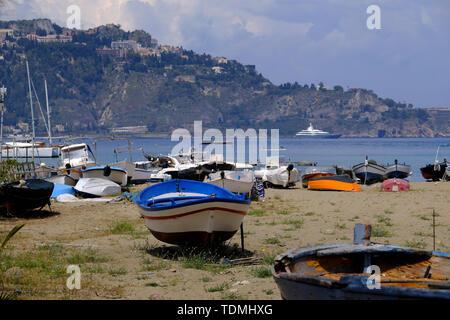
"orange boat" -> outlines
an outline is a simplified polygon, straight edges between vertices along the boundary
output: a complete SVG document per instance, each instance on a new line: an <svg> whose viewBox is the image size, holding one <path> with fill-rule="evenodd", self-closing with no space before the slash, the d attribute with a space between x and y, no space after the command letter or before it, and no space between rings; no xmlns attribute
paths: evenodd
<svg viewBox="0 0 450 320"><path fill-rule="evenodd" d="M308 188L308 184L309 180L321 177L335 176L336 174L336 169L331 167L330 168L326 167L310 167L305 170L305 172L302 177L302 185L304 188Z"/></svg>
<svg viewBox="0 0 450 320"><path fill-rule="evenodd" d="M338 191L361 191L361 187L350 177L347 175L338 175L334 176L322 177L308 180L308 190L315 190Z"/></svg>

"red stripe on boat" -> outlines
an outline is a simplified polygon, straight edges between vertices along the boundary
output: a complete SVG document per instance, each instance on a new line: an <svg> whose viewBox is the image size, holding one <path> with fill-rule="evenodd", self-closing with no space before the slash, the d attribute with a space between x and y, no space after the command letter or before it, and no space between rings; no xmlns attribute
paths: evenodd
<svg viewBox="0 0 450 320"><path fill-rule="evenodd" d="M228 212L242 215L246 215L247 213L248 212L219 207L209 207L211 208L206 208L188 212L175 215L167 216L162 216L152 217L142 214L141 214L145 219L154 220L164 220L177 218L206 211L213 210L219 210Z"/></svg>

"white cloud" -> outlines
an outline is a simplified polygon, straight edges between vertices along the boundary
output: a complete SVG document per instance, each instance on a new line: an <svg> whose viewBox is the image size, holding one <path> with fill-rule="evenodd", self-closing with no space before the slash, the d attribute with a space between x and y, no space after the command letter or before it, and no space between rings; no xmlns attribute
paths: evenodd
<svg viewBox="0 0 450 320"><path fill-rule="evenodd" d="M361 86L373 89L382 95L396 97L397 92L404 90L401 98L412 102L417 105L423 105L431 99L435 105L449 104L450 96L444 85L449 82L450 63L445 53L450 50L448 41L450 26L450 0L430 0L425 7L419 0L378 0L381 9L382 30L371 31L366 28L367 8L373 0L312 0L306 1L288 0L62 0L15 0L14 4L0 12L0 19L25 19L46 17L63 26L68 16L65 8L74 3L81 7L82 26L86 28L107 23L117 23L127 30L145 29L162 43L182 46L200 53L204 52L227 57L249 64L256 64L258 70L274 82L298 81L304 83L323 81L329 83L335 81L342 85ZM436 91L437 85L442 93L425 96L428 88L430 93Z"/></svg>

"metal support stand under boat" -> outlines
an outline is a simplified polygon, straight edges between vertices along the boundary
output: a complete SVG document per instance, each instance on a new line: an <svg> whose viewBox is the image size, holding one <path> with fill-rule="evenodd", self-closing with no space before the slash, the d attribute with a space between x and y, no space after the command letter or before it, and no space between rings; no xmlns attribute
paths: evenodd
<svg viewBox="0 0 450 320"><path fill-rule="evenodd" d="M244 252L245 251L244 246L244 233L243 224L242 222L240 228L241 238L241 242L242 252Z"/></svg>

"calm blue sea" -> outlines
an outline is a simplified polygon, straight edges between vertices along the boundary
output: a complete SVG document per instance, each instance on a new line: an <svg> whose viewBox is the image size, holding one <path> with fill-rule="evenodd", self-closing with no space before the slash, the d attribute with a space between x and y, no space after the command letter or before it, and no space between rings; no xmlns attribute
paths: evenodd
<svg viewBox="0 0 450 320"><path fill-rule="evenodd" d="M279 143L280 147L279 156L287 161L310 161L317 162L321 166L330 166L335 164L350 167L364 161L366 155L381 164L393 163L396 158L401 163L405 162L412 166L412 175L409 181L424 181L420 172L420 167L434 162L438 146L441 145L438 157L440 161L444 158L450 159L450 138L386 138L378 139L374 138L334 139L312 139L280 138ZM147 154L158 155L167 155L178 142L174 142L167 138L135 138L131 140L133 148L142 148ZM111 163L115 161L114 149L127 150L127 141L96 141L92 139L84 139L95 153L95 144L97 148L97 161L102 164ZM140 150L133 150L132 155L132 161L142 161L146 160ZM129 152L118 153L118 160L129 159ZM248 148L246 148L246 159L248 159ZM76 140L70 143L80 142Z"/></svg>

